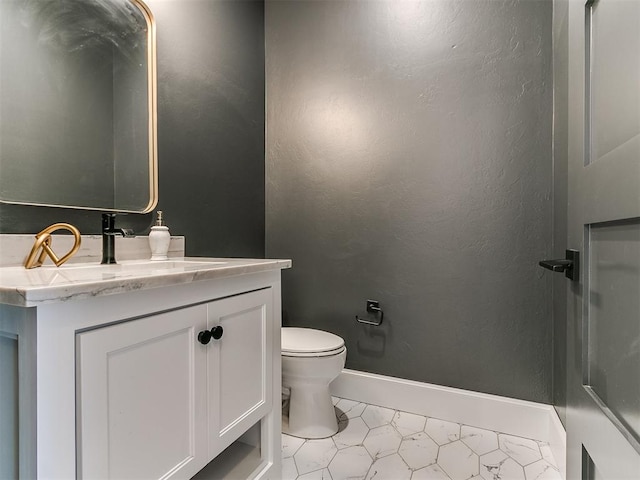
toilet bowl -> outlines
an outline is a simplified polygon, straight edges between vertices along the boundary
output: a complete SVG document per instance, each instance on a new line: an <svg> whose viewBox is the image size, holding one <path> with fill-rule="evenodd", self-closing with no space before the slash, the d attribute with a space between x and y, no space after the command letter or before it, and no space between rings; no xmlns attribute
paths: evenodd
<svg viewBox="0 0 640 480"><path fill-rule="evenodd" d="M343 338L328 332L308 328L284 327L282 331L282 385L290 391L288 424L284 421L283 432L293 436L304 438L324 438L334 435L338 430L337 420L329 391L329 383L339 375L345 365L346 349Z"/></svg>

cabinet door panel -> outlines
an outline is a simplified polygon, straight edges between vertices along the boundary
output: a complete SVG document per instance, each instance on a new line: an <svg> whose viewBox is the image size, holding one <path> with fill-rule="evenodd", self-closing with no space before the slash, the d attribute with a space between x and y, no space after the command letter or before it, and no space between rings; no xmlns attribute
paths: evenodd
<svg viewBox="0 0 640 480"><path fill-rule="evenodd" d="M206 374L205 369L206 347L196 341L198 332L206 327L206 306L195 306L78 334L78 404L79 478L145 479L158 478L189 478L206 464Z"/></svg>
<svg viewBox="0 0 640 480"><path fill-rule="evenodd" d="M260 420L271 408L272 370L272 327L271 322L272 312L271 289L266 289L210 303L208 317L210 328L220 324L224 330L222 338L213 342L209 357L210 409L211 435L210 455L216 455L250 427Z"/></svg>

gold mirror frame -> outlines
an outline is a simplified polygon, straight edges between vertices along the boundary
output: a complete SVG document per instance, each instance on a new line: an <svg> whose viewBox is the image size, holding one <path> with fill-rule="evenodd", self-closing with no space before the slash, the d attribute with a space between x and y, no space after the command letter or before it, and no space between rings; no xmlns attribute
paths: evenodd
<svg viewBox="0 0 640 480"><path fill-rule="evenodd" d="M149 130L149 171L151 175L149 183L149 195L150 201L148 206L141 213L149 213L154 209L158 201L158 173L157 150L157 75L156 52L156 24L152 13L147 5L141 0L131 0L132 3L137 6L144 16L147 23L147 41L148 83L148 108Z"/></svg>

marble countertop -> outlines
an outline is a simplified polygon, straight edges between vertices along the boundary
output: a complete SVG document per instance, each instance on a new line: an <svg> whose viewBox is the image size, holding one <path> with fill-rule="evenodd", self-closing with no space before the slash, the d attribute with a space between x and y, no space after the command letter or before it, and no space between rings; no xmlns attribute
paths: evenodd
<svg viewBox="0 0 640 480"><path fill-rule="evenodd" d="M143 260L125 261L112 265L86 264L70 264L59 267L45 266L29 270L21 266L7 267L0 268L0 303L24 307L31 307L51 303L134 291L252 273L273 270L291 268L291 260L267 259L241 259L189 257L185 258L171 258L165 261L155 261Z"/></svg>

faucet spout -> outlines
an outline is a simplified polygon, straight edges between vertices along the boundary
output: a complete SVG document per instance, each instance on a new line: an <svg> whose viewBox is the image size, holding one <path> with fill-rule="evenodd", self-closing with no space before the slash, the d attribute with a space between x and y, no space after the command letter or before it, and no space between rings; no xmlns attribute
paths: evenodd
<svg viewBox="0 0 640 480"><path fill-rule="evenodd" d="M120 235L126 238L135 236L134 231L130 229L115 228L115 221L116 213L102 213L102 259L101 264L116 264L115 253L115 236Z"/></svg>

